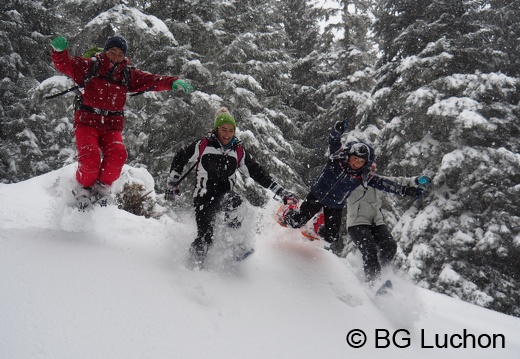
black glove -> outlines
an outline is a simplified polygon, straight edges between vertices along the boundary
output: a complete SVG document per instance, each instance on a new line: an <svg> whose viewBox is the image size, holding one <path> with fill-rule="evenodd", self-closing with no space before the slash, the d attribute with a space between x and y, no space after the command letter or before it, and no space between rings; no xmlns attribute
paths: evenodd
<svg viewBox="0 0 520 359"><path fill-rule="evenodd" d="M405 196L411 197L415 199L421 199L424 195L424 189L419 187L407 186L403 186L402 189L402 195Z"/></svg>
<svg viewBox="0 0 520 359"><path fill-rule="evenodd" d="M348 131L348 118L346 117L343 121L339 121L335 123L334 128L338 133L343 134L347 129Z"/></svg>
<svg viewBox="0 0 520 359"><path fill-rule="evenodd" d="M293 193L282 188L275 194L277 195L281 198L284 203L284 204L293 203L293 204L298 202L298 201Z"/></svg>
<svg viewBox="0 0 520 359"><path fill-rule="evenodd" d="M172 201L176 198L174 197L180 194L180 191L177 186L180 175L173 171L172 172L167 181L167 188L165 192L165 200L169 200Z"/></svg>

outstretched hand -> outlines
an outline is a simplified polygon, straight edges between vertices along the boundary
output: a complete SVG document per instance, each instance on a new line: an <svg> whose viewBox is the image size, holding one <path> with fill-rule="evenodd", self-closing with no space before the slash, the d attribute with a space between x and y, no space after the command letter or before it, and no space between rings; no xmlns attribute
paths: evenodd
<svg viewBox="0 0 520 359"><path fill-rule="evenodd" d="M348 117L344 117L346 118L342 121L340 121L336 122L334 127L337 132L341 134L348 130Z"/></svg>
<svg viewBox="0 0 520 359"><path fill-rule="evenodd" d="M415 183L418 185L428 185L432 182L431 181L430 177L423 175L422 175L415 178Z"/></svg>
<svg viewBox="0 0 520 359"><path fill-rule="evenodd" d="M279 196L282 201L286 204L289 202L294 202L294 203L298 202L298 201L293 193L283 188L282 186L275 182L273 182L269 187L269 189L275 193L275 196Z"/></svg>
<svg viewBox="0 0 520 359"><path fill-rule="evenodd" d="M415 199L421 199L424 195L424 189L419 187L407 186L406 186L402 188L402 195L414 198Z"/></svg>
<svg viewBox="0 0 520 359"><path fill-rule="evenodd" d="M55 51L60 52L61 52L68 48L68 42L65 37L61 36L59 36L57 37L51 41L51 45Z"/></svg>
<svg viewBox="0 0 520 359"><path fill-rule="evenodd" d="M179 195L180 191L178 187L178 181L180 177L180 176L176 174L168 178L167 183L167 187L165 193L165 200L174 201L175 197Z"/></svg>
<svg viewBox="0 0 520 359"><path fill-rule="evenodd" d="M187 94L189 94L194 91L194 88L188 83L182 80L178 79L179 80L174 81L172 85L172 89L173 91L177 91L179 88Z"/></svg>

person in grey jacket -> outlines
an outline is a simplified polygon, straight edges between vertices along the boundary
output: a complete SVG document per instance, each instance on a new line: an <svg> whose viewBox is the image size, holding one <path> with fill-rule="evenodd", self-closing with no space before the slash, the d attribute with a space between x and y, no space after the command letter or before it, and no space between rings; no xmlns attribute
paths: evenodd
<svg viewBox="0 0 520 359"><path fill-rule="evenodd" d="M381 269L389 264L393 259L397 250L397 245L395 240L386 224L381 210L382 206L382 200L379 192L370 187L367 188L359 187L351 194L347 202L347 228L348 234L362 255L364 272L367 283L372 284L378 280L381 274ZM431 181L429 177L423 175L415 177L384 177L405 186L424 185L428 185ZM372 172L375 172L375 163L372 167Z"/></svg>
<svg viewBox="0 0 520 359"><path fill-rule="evenodd" d="M300 205L296 199L293 203L284 202L275 215L276 222L285 227L302 228L317 213L323 210L324 216L324 228L322 236L326 242L331 243L338 241L342 224L343 210L351 193L358 187L366 188L371 187L377 190L401 196L408 196L418 200L423 197L424 189L412 186L404 186L379 176L370 173L371 164L375 161L375 151L369 144L359 141L353 141L343 144L341 138L348 128L348 119L344 118L343 122L338 121L329 132L329 155L326 163L321 172L311 186L310 191Z"/></svg>
<svg viewBox="0 0 520 359"><path fill-rule="evenodd" d="M364 188L360 186L352 192L347 201L347 228L348 234L362 255L365 278L367 283L371 286L380 278L382 268L388 265L393 259L397 250L396 242L385 222L382 210L382 201L381 192L371 187ZM323 238L324 230L324 214L320 212L302 232L304 236L312 240L318 240ZM428 176L422 175L415 177L381 177L404 186L424 186L430 184L431 180ZM377 164L373 163L371 167L371 174L375 172Z"/></svg>

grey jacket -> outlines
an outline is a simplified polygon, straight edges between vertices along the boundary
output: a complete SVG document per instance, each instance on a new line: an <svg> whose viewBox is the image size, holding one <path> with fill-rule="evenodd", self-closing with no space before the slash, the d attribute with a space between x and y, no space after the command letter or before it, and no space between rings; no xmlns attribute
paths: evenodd
<svg viewBox="0 0 520 359"><path fill-rule="evenodd" d="M359 225L373 225L377 226L381 225L385 225L384 219L381 210L382 205L381 192L370 186L366 189L362 186L358 186L351 194L347 201L347 228ZM417 177L383 177L403 185L416 186L415 179Z"/></svg>

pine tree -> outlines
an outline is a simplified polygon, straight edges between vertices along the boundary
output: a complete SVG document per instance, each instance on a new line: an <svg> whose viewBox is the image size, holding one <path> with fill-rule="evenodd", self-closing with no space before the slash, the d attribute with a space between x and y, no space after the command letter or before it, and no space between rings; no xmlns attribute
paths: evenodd
<svg viewBox="0 0 520 359"><path fill-rule="evenodd" d="M315 91L313 95L313 101L319 106L320 110L316 118L309 122L306 126L306 141L309 147L315 149L309 180L314 179L321 169L327 149L327 138L329 130L336 122L348 117L350 124L350 130L354 129L362 117L366 115L367 109L370 103L370 91L373 86L373 72L375 53L375 44L369 33L371 22L370 12L372 6L370 1L360 1L346 0L338 2L341 19L338 23L328 23L313 52L317 82ZM321 14L325 19L334 14L329 10Z"/></svg>
<svg viewBox="0 0 520 359"><path fill-rule="evenodd" d="M232 112L238 116L239 126L249 131L240 137L257 157L282 184L293 186L293 190L304 188L297 174L304 170L300 162L295 157L295 144L302 135L293 116L297 111L285 101L290 90L292 82L289 73L292 59L289 53L280 50L289 44L281 8L285 4L270 0L254 0L252 1L237 1L232 12L228 12L223 27L229 37L223 42L224 50L218 57L219 66L218 70L229 90L227 98L232 99Z"/></svg>
<svg viewBox="0 0 520 359"><path fill-rule="evenodd" d="M321 104L323 109L316 124L310 127L310 131L320 134L320 138L315 138L314 141L321 140L322 151L326 149L326 136L335 122L349 118L349 139L356 139L372 143L378 131L373 126L361 132L359 124L369 111L371 102L371 90L374 85L374 68L377 50L375 43L370 33L372 22L372 17L373 6L372 1L360 0L343 0L339 2L341 10L341 20L338 24L331 23L326 27L325 36L331 40L322 42L320 73L327 78L319 90L322 100ZM333 251L339 255L343 255L345 246L350 242L344 225L343 241L339 241L332 246ZM313 169L317 176L323 165L323 156Z"/></svg>
<svg viewBox="0 0 520 359"><path fill-rule="evenodd" d="M327 55L322 58L322 73L327 76L327 81L320 90L325 99L324 103L325 111L323 115L334 122L349 117L351 129L355 127L365 115L370 101L370 91L374 85L373 78L373 70L375 63L376 47L369 31L371 27L371 1L364 1L342 0L342 21L336 25L329 25L329 31L339 32L344 35L333 42L327 51L321 51Z"/></svg>
<svg viewBox="0 0 520 359"><path fill-rule="evenodd" d="M323 153L321 149L327 137L311 130L321 125L326 127L326 124L321 124L318 117L322 110L321 97L318 92L326 78L321 72L320 64L322 57L321 52L322 48L323 36L320 31L319 22L330 15L330 11L318 8L308 1L293 1L289 2L280 2L278 12L285 31L285 39L282 48L287 57L285 72L278 74L285 85L278 95L282 112L286 115L287 121L296 127L297 131L290 127L285 126L284 138L290 141L294 152L289 154L288 161L303 180L305 186L299 190L302 195L308 191L308 186L314 179L316 174L313 168L323 165ZM290 157L297 158L299 161L291 161Z"/></svg>
<svg viewBox="0 0 520 359"><path fill-rule="evenodd" d="M19 0L2 4L0 40L1 45L0 68L0 77L4 80L0 81L0 112L2 121L0 125L0 178L3 183L15 182L25 179L29 176L43 174L54 168L63 158L64 149L56 144L62 141L55 139L55 134L62 135L64 128L57 127L54 132L47 132L47 124L49 120L41 106L34 106L32 97L39 97L37 85L52 73L52 69L47 59L49 55L48 36L52 31L51 25L57 22L55 15L38 2Z"/></svg>
<svg viewBox="0 0 520 359"><path fill-rule="evenodd" d="M227 106L238 123L239 137L256 157L273 175L283 182L283 178L288 178L290 182L300 182L291 168L301 166L295 159L291 141L298 137L299 130L290 119L294 111L284 102L283 95L288 93L291 85L288 74L290 62L289 55L280 50L287 42L284 29L280 24L279 3L275 1L247 1L225 2L215 1L209 6L202 2L192 4L178 14L173 12L166 16L157 14L177 33L182 29L184 43L180 46L188 47L196 60L185 66L189 75L198 79L198 93L191 97L192 104L204 111L200 116L206 120L206 131L212 128L214 110L221 106ZM247 190L253 202L261 204L265 195L259 193L256 185ZM200 138L205 132L199 130L199 134L191 137L192 140ZM240 182L240 186L245 186L248 182ZM189 5L180 1L183 7ZM273 156L277 158L282 161L274 161Z"/></svg>
<svg viewBox="0 0 520 359"><path fill-rule="evenodd" d="M505 14L513 8L504 3L500 5L474 1L436 1L382 1L378 10L375 31L383 53L377 68L377 84L374 90L372 114L364 123L377 125L383 128L377 142L379 152L378 167L388 175L408 175L427 174L435 179L424 201L412 203L407 200L389 199L396 217L407 208L403 216L412 218L405 227L400 221L393 230L403 251L400 262L417 281L435 290L453 295L471 302L517 316L520 298L517 291L519 271L509 259L518 256L519 248L514 244L519 229L517 177L519 173L518 158L518 106L519 100L518 79L500 71L504 68L514 74L512 56L516 50L508 50L500 39ZM510 20L506 20L509 29L516 29Z"/></svg>

